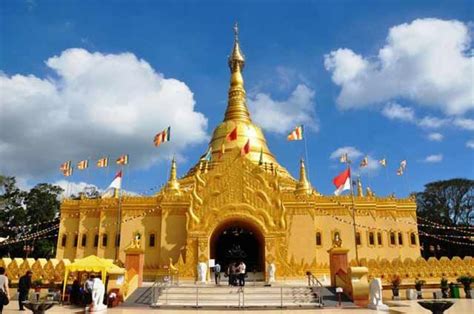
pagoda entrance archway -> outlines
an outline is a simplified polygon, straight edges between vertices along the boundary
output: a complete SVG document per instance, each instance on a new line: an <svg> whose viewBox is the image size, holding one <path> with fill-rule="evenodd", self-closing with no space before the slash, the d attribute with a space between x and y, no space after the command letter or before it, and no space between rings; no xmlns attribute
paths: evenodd
<svg viewBox="0 0 474 314"><path fill-rule="evenodd" d="M235 262L244 261L247 267L247 272L264 272L265 268L265 245L264 236L257 226L245 221L235 220L230 220L220 224L213 232L210 238L210 257L221 265L222 271L226 271L229 264Z"/></svg>

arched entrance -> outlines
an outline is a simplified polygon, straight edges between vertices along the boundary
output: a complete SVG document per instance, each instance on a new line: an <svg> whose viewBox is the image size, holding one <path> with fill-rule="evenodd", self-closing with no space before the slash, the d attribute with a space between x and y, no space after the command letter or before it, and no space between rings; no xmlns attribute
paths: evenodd
<svg viewBox="0 0 474 314"><path fill-rule="evenodd" d="M217 227L212 234L210 240L210 252L211 258L216 260L223 268L223 271L227 270L227 266L232 262L244 261L247 266L247 272L263 272L265 267L264 256L264 237L258 228L252 224L244 221L232 220L224 223Z"/></svg>

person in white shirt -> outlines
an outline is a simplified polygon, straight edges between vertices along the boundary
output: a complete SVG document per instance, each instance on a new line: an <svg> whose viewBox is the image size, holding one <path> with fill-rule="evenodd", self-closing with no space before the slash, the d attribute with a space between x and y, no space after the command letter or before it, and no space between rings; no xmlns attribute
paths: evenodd
<svg viewBox="0 0 474 314"><path fill-rule="evenodd" d="M9 287L8 282L8 278L5 274L5 268L1 267L0 268L0 293L2 296L2 298L0 298L0 313L2 313L4 305L4 300L2 299L6 297L8 301L10 300Z"/></svg>
<svg viewBox="0 0 474 314"><path fill-rule="evenodd" d="M242 261L241 261L238 267L238 274L239 282L239 286L245 286L245 282L246 266L244 262Z"/></svg>

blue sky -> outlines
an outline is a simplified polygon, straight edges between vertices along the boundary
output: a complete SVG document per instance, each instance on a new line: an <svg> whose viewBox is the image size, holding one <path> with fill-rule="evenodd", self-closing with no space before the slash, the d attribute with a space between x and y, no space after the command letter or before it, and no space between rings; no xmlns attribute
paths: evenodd
<svg viewBox="0 0 474 314"><path fill-rule="evenodd" d="M61 161L97 157L105 153L114 158L122 152L130 154L130 165L126 170L125 189L145 194L165 182L168 174L170 156L175 153L179 156L179 173L183 175L207 148L207 140L215 126L224 118L229 77L226 59L232 46L234 21L239 21L241 43L246 59L244 75L250 106L255 117L266 107L275 118L290 111L288 123L263 124L263 128L270 148L281 164L296 176L299 158L303 151L302 143L286 142L286 134L293 122L307 124L308 166L312 183L323 194L333 193L332 178L344 167L331 157L340 148L349 147L356 164L368 153L374 169L361 172L363 183L369 183L377 194L385 195L392 192L404 196L431 181L456 177L474 178L474 110L472 52L472 1L228 1L224 4L216 1L157 2L151 1L30 1L2 1L0 5L0 66L3 94L0 104L0 172L17 176L24 187L43 181L55 183L63 179L57 168ZM111 181L115 167L106 171L93 168L88 171L76 172L71 181L91 183L103 188ZM149 139L169 123L176 132L175 143L155 149ZM409 167L402 178L394 175L401 159L407 159ZM375 167L375 160L384 157L388 160L387 170ZM143 103L139 108L130 104Z"/></svg>

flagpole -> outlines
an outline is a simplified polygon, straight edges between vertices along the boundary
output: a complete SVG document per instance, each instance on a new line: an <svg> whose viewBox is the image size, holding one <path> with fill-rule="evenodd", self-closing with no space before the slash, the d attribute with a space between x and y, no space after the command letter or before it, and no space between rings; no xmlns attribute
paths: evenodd
<svg viewBox="0 0 474 314"><path fill-rule="evenodd" d="M353 227L354 237L355 253L356 261L358 266L360 266L358 254L357 239L356 223L355 214L356 213L355 206L354 192L352 178L352 174L350 165L350 161L347 162L350 175L350 190L352 202L352 213Z"/></svg>
<svg viewBox="0 0 474 314"><path fill-rule="evenodd" d="M308 179L311 183L311 179L309 165L308 155L307 148L306 134L305 130L304 125L302 125L303 133L304 146L305 156L306 161L305 165L308 178Z"/></svg>
<svg viewBox="0 0 474 314"><path fill-rule="evenodd" d="M115 244L116 248L115 253L115 260L118 261L119 259L119 252L121 239L120 235L121 229L122 207L121 209L122 193L122 187L120 184L120 188L118 192L118 203L117 224L117 230L115 240ZM123 179L123 164L121 167L122 181Z"/></svg>

